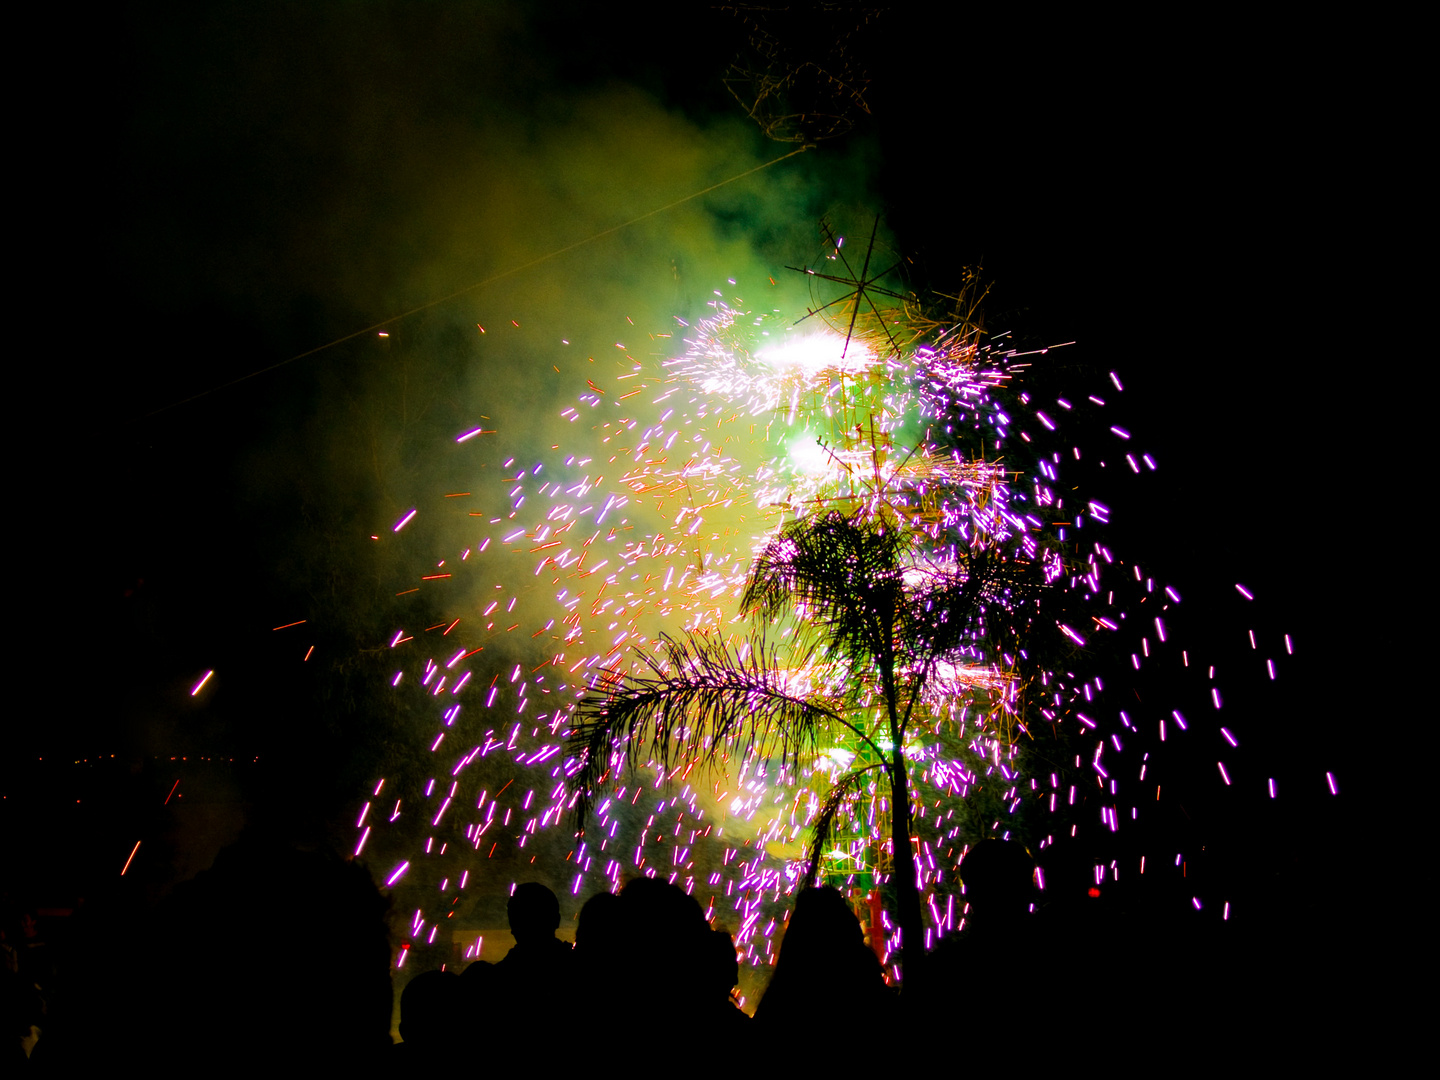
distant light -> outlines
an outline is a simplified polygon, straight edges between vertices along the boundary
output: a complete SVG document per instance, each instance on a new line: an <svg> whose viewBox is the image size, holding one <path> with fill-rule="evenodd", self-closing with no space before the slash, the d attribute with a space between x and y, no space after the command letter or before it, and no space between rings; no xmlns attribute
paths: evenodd
<svg viewBox="0 0 1440 1080"><path fill-rule="evenodd" d="M415 517L417 513L417 509L412 509L393 527L392 531L398 532Z"/></svg>
<svg viewBox="0 0 1440 1080"><path fill-rule="evenodd" d="M190 696L195 697L213 675L213 669L206 673L191 691Z"/></svg>

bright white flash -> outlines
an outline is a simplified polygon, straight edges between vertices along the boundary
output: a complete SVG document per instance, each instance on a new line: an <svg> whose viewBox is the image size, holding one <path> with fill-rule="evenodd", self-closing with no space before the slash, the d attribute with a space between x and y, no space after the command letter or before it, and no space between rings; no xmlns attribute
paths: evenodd
<svg viewBox="0 0 1440 1080"><path fill-rule="evenodd" d="M787 455L797 474L804 476L813 476L823 474L830 462L829 456L808 430L791 437L787 442Z"/></svg>
<svg viewBox="0 0 1440 1080"><path fill-rule="evenodd" d="M845 338L839 334L824 332L788 338L776 345L756 352L756 359L777 370L798 369L808 373L817 373L828 370L855 372L863 370L876 360L874 354L858 340L852 339L847 350Z"/></svg>

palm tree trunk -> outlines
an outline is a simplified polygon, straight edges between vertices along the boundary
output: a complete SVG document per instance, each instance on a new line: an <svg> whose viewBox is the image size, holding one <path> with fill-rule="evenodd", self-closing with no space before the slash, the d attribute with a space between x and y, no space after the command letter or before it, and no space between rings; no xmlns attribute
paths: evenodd
<svg viewBox="0 0 1440 1080"><path fill-rule="evenodd" d="M901 744L897 737L892 748L891 777L893 868L892 880L895 889L897 922L901 933L901 962L906 985L912 989L920 977L924 959L924 939L923 920L918 887L916 883L916 860L911 844L911 814L906 765Z"/></svg>
<svg viewBox="0 0 1440 1080"><path fill-rule="evenodd" d="M921 976L924 961L924 940L923 921L917 884L914 852L911 846L911 815L907 765L903 750L903 726L899 713L899 704L892 657L886 656L881 661L881 678L886 697L891 735L891 752L892 882L895 889L897 922L901 935L901 964L906 985L912 987Z"/></svg>

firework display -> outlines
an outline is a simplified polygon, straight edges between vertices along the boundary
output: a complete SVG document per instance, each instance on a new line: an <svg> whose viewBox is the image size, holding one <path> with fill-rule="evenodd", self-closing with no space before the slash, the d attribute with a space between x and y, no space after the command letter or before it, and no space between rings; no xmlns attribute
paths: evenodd
<svg viewBox="0 0 1440 1080"><path fill-rule="evenodd" d="M1215 783L1233 784L1226 757L1242 736L1223 722L1223 693L1181 632L1181 592L1106 542L1110 508L1072 482L1071 469L1092 453L1142 478L1158 464L1111 414L1124 386L1118 372L1079 395L1042 399L1027 388L1026 369L1039 358L980 330L973 295L947 312L919 309L912 297L863 309L860 291L825 320L749 302L734 282L702 321L656 333L647 351L617 341L618 371L594 376L560 414L573 436L527 457L488 458L495 433L488 419L453 436L474 458L475 484L393 521L394 534L428 514L463 518L472 541L437 558L400 596L466 583L465 606L428 625L396 625L388 635L394 693L422 697L435 723L410 774L380 776L357 812L354 855L384 862L383 883L413 902L410 942L432 944L478 880L545 877L579 903L638 874L665 877L695 895L754 967L772 964L790 893L815 875L873 902L886 972L899 976L893 917L877 899L891 875L913 863L927 944L964 926L959 863L980 839L1019 839L1037 858L1042 890L1048 851L1076 835L1119 837L1161 799L1150 758L1161 744L1215 737ZM896 667L911 689L902 754L908 769L911 852L896 859L885 757L896 753L882 720L884 690L870 668L841 652L819 650L804 596L761 610L748 588L758 563L783 553L797 526L830 518L891 538L897 593L935 616L927 665L900 656ZM687 676L722 685L734 670L824 715L794 743L757 708L712 743L713 728L686 722L686 699L635 727L575 739L583 720L635 685L671 692ZM1115 692L1127 676L1165 662L1204 684L1210 712ZM951 638L936 629L964 593L972 615ZM1261 657L1270 679L1294 645L1288 634ZM1093 864L1096 886L1126 869L1118 858ZM1066 431L1102 430L1104 446L1081 447ZM828 258L844 261L841 238L830 235Z"/></svg>

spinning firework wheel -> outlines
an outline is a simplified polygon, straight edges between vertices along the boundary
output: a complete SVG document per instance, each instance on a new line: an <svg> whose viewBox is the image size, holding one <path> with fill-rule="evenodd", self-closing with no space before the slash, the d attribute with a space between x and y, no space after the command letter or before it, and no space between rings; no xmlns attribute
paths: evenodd
<svg viewBox="0 0 1440 1080"><path fill-rule="evenodd" d="M826 223L821 225L827 243L813 266L788 268L807 275L810 281L811 303L804 319L819 317L833 330L845 338L842 360L847 355L855 338L867 339L878 356L900 354L902 346L894 330L905 322L907 307L915 299L906 278L907 260L877 240L878 216L863 253L846 251L845 237L839 235Z"/></svg>

